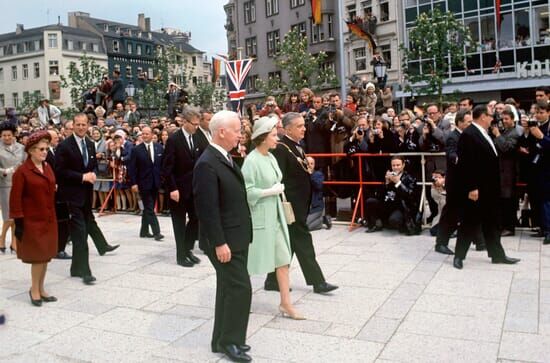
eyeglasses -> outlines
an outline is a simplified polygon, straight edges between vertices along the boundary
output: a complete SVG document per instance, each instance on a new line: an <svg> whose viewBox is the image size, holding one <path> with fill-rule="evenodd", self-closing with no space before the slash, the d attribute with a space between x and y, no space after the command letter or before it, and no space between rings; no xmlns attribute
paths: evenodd
<svg viewBox="0 0 550 363"><path fill-rule="evenodd" d="M47 151L48 149L47 147L44 147L40 148L34 148L34 150L37 150L41 152Z"/></svg>

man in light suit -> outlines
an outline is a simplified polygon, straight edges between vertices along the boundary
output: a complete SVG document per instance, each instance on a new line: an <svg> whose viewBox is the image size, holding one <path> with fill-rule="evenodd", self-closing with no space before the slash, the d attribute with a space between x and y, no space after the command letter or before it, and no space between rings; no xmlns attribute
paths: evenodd
<svg viewBox="0 0 550 363"><path fill-rule="evenodd" d="M457 146L458 168L461 176L462 186L460 199L464 210L464 214L459 229L453 266L458 269L462 269L464 260L471 242L471 237L476 226L480 223L489 256L493 263L504 264L516 264L520 259L507 257L500 241L499 216L495 211L499 210L500 194L500 179L499 158L497 150L487 131L491 123L491 118L488 113L486 105L477 105L473 111L473 122L461 135Z"/></svg>
<svg viewBox="0 0 550 363"><path fill-rule="evenodd" d="M198 149L194 142L193 137L199 125L200 114L192 108L186 108L181 115L176 116L176 121L183 124L181 128L172 134L166 143L163 157L162 174L165 183L165 187L170 197L169 204L176 243L177 257L177 264L186 267L192 267L201 261L192 252L194 244L198 237L198 224L194 206L192 189L193 171L198 153Z"/></svg>
<svg viewBox="0 0 550 363"><path fill-rule="evenodd" d="M153 134L150 127L144 127L142 130L142 138L143 142L134 148L131 157L128 170L132 187L132 191L139 194L143 203L143 210L140 233L140 237L154 238L157 242L161 240L165 237L160 233L160 226L154 210L155 201L157 196L161 178L160 179L162 160L162 146L156 143L152 142ZM152 234L148 231L151 226Z"/></svg>
<svg viewBox="0 0 550 363"><path fill-rule="evenodd" d="M252 361L247 353L251 348L245 344L252 292L247 267L248 248L252 240L252 225L251 216L247 200L244 179L238 166L231 158L229 151L236 147L241 137L241 124L237 114L230 111L219 111L212 119L210 126L213 136L212 144L207 147L196 164L193 179L193 191L197 213L200 223L203 247L215 269L217 278L215 316L211 348L213 352L223 352L231 361L242 362Z"/></svg>

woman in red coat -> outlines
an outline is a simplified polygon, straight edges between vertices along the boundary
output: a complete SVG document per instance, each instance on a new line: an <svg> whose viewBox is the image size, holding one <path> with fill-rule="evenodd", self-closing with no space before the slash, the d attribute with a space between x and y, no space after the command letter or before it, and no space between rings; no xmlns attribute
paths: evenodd
<svg viewBox="0 0 550 363"><path fill-rule="evenodd" d="M16 171L13 176L12 187L10 195L10 216L15 222L15 235L18 241L17 257L24 262L32 264L31 271L32 284L29 293L32 305L41 306L43 302L49 302L58 301L55 297L47 294L44 288L44 283L48 262L57 254L57 227L55 207L55 197L56 183L54 173L49 164L45 161L51 136L47 131L42 130L34 133L29 137L25 150L29 157Z"/></svg>

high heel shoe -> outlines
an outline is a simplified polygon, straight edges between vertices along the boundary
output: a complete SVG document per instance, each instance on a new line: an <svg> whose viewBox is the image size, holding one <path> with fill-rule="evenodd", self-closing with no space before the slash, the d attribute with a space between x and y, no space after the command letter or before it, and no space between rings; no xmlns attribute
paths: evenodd
<svg viewBox="0 0 550 363"><path fill-rule="evenodd" d="M29 295L32 305L39 307L42 306L42 299L33 299L30 289L29 291Z"/></svg>
<svg viewBox="0 0 550 363"><path fill-rule="evenodd" d="M41 300L44 302L55 302L59 300L54 296L42 296L41 294Z"/></svg>
<svg viewBox="0 0 550 363"><path fill-rule="evenodd" d="M306 318L296 312L291 313L281 305L279 305L279 310L282 316L282 317L289 318L293 320L306 320Z"/></svg>
<svg viewBox="0 0 550 363"><path fill-rule="evenodd" d="M11 245L10 248L10 253L13 254L17 252L16 248L15 250Z"/></svg>
<svg viewBox="0 0 550 363"><path fill-rule="evenodd" d="M0 252L3 254L5 254L6 250L6 247L0 247Z"/></svg>

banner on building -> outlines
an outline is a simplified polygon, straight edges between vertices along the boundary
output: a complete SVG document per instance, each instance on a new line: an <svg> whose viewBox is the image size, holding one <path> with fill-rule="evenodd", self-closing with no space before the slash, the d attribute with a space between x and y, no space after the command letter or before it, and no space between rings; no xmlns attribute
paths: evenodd
<svg viewBox="0 0 550 363"><path fill-rule="evenodd" d="M212 83L216 83L220 76L221 66L221 60L212 57Z"/></svg>
<svg viewBox="0 0 550 363"><path fill-rule="evenodd" d="M312 15L313 23L316 24L322 24L322 0L311 0Z"/></svg>
<svg viewBox="0 0 550 363"><path fill-rule="evenodd" d="M240 113L242 112L242 101L244 100L246 93L246 86L247 76L252 67L253 59L242 59L240 60L234 60L230 61L224 60L229 91L229 96L232 106L233 111Z"/></svg>
<svg viewBox="0 0 550 363"><path fill-rule="evenodd" d="M371 52L374 52L377 46L375 41L371 34L364 30L362 24L363 26L363 23L361 19L356 19L356 21L346 21L347 26L350 31L361 39L365 40L370 48Z"/></svg>

